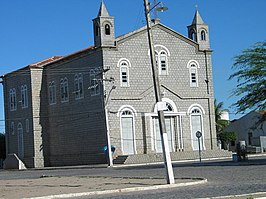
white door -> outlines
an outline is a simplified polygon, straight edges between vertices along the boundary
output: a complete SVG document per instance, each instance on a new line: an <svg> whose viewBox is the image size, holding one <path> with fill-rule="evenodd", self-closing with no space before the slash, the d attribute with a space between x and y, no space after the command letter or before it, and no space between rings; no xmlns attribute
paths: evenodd
<svg viewBox="0 0 266 199"><path fill-rule="evenodd" d="M201 119L201 115L192 115L191 118L191 122L192 132L191 130L192 136L191 135L192 139L192 146L193 150L199 150L199 141L200 143L200 150L204 149L203 148L203 141L202 143L203 138L202 136L199 140L196 136L196 132L199 131L202 133L202 126Z"/></svg>
<svg viewBox="0 0 266 199"><path fill-rule="evenodd" d="M23 132L23 128L21 123L19 123L17 128L18 134L18 157L22 160L24 157L24 147Z"/></svg>
<svg viewBox="0 0 266 199"><path fill-rule="evenodd" d="M173 152L174 150L174 133L173 122L173 118L171 117L165 117L165 122L167 135L169 148L170 152ZM157 117L154 120L155 125L154 123L155 139L155 149L157 153L162 153L162 145L160 131L159 125L159 121Z"/></svg>
<svg viewBox="0 0 266 199"><path fill-rule="evenodd" d="M123 154L126 155L135 154L134 138L133 123L133 117L123 117L121 118L122 128L122 146Z"/></svg>

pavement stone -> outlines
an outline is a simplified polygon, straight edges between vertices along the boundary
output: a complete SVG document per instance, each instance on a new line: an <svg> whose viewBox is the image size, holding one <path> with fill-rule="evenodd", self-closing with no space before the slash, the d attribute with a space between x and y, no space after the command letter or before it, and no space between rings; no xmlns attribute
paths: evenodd
<svg viewBox="0 0 266 199"><path fill-rule="evenodd" d="M175 184L170 185L166 183L166 179L158 178L124 178L118 177L88 176L41 176L37 179L22 179L0 180L0 199L6 199L13 198L11 199L28 198L42 199L57 198L71 198L75 197L84 196L126 192L149 190L164 188L170 188L184 186L194 185L204 183L208 181L205 179L197 178L193 179L191 178L175 179Z"/></svg>

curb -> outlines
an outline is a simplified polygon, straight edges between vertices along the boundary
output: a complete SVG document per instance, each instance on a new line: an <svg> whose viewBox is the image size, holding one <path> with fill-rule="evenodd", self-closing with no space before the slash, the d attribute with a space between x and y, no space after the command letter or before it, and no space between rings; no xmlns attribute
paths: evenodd
<svg viewBox="0 0 266 199"><path fill-rule="evenodd" d="M108 194L121 193L125 193L139 191L157 190L160 189L173 188L187 186L203 184L207 182L207 179L201 177L199 181L182 183L174 184L159 185L143 187L139 187L127 188L110 190L98 191L87 192L79 193L62 194L58 195L54 195L38 197L24 198L25 199L48 199L65 198L80 197L84 196L101 195Z"/></svg>

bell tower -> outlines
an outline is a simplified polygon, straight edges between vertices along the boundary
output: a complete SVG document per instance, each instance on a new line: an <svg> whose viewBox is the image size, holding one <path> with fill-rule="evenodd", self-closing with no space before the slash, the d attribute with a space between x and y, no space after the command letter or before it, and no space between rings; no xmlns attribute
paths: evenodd
<svg viewBox="0 0 266 199"><path fill-rule="evenodd" d="M188 29L188 37L199 44L199 49L202 50L210 50L209 32L209 29L207 24L205 24L200 15L198 10L197 8L193 19L192 24L187 27Z"/></svg>
<svg viewBox="0 0 266 199"><path fill-rule="evenodd" d="M113 47L115 46L115 42L114 23L114 17L111 17L108 12L103 1L102 2L97 16L94 20L93 18L94 39L94 43L95 47Z"/></svg>

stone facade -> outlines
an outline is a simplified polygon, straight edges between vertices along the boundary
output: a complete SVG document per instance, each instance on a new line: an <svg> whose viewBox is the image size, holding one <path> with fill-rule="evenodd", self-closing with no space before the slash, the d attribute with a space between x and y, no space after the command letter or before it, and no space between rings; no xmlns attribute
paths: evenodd
<svg viewBox="0 0 266 199"><path fill-rule="evenodd" d="M97 17L93 20L94 32L94 46L63 57L53 57L2 76L4 89L7 144L7 153L16 153L27 167L36 167L106 163L103 147L107 145L107 126L109 126L110 140L111 144L116 147L115 155L125 155L161 153L161 144L158 130L157 107L155 100L146 27L141 28L125 35L115 38L114 17L110 17L104 4L102 3ZM203 150L216 150L216 141L211 56L208 27L202 20L197 10L192 23L188 28L189 37L184 36L158 22L154 23L152 29L162 95L166 106L165 117L170 149L172 152L197 150L199 142ZM22 94L22 85L27 85L28 106L23 108L19 102L25 100ZM198 141L195 136L196 131L201 131L204 136ZM194 41L195 36L190 34L193 28L198 39ZM201 30L205 31L202 37L196 34L203 34ZM11 108L16 102L16 109ZM13 95L13 87L17 92Z"/></svg>

